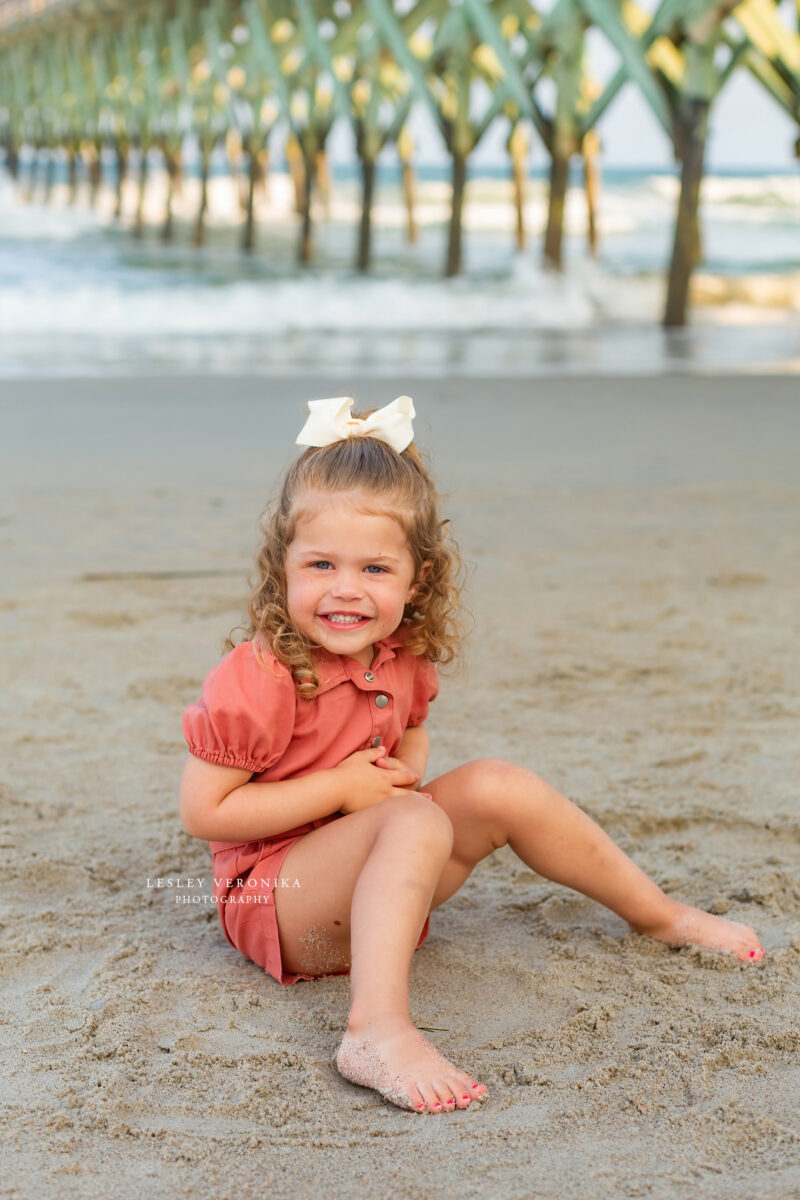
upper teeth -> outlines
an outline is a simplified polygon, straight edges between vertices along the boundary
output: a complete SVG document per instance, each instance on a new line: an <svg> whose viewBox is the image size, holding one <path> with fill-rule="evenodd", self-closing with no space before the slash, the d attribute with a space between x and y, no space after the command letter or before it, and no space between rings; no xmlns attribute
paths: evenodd
<svg viewBox="0 0 800 1200"><path fill-rule="evenodd" d="M340 623L354 623L363 619L363 617L359 615L353 615L339 614L333 613L335 614L327 614L327 618L328 620Z"/></svg>

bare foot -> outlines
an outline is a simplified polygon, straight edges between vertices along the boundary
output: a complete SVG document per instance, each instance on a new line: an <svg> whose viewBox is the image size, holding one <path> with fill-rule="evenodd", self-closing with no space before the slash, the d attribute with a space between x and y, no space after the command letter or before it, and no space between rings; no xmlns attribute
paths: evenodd
<svg viewBox="0 0 800 1200"><path fill-rule="evenodd" d="M765 952L755 932L749 927L672 900L673 912L662 924L654 926L631 926L638 932L648 935L673 946L697 945L729 952L735 955L742 962L755 962L764 958Z"/></svg>
<svg viewBox="0 0 800 1200"><path fill-rule="evenodd" d="M392 1015L373 1020L361 1027L351 1028L345 1033L335 1059L336 1066L343 1077L356 1084L374 1089L397 1106L421 1112L439 1112L468 1107L471 1102L482 1099L489 1089L453 1066L405 1017Z"/></svg>

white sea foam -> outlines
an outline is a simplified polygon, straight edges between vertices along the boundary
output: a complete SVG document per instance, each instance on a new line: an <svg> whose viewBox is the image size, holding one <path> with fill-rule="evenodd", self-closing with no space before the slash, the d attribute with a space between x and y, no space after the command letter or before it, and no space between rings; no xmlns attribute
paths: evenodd
<svg viewBox="0 0 800 1200"><path fill-rule="evenodd" d="M467 278L451 280L364 279L319 272L311 278L231 283L223 288L207 285L181 286L159 283L133 291L110 282L75 283L66 304L64 294L40 280L37 284L0 287L0 326L6 335L50 332L59 335L91 333L95 336L125 335L135 338L151 335L262 335L274 337L297 331L425 332L514 331L586 328L601 320L656 319L659 282L656 278L614 280L591 262L577 263L567 275L544 272L532 256L520 259L502 280L484 280L478 286Z"/></svg>

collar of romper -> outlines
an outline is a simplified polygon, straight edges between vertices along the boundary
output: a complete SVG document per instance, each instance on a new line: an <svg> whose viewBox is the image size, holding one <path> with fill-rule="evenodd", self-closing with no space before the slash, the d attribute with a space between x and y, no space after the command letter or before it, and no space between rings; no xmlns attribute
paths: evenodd
<svg viewBox="0 0 800 1200"><path fill-rule="evenodd" d="M404 645L409 633L409 625L402 625L393 633L374 643L374 658L370 667L366 668L358 660L337 655L320 648L313 650L314 658L320 669L321 680L316 695L321 695L341 683L349 680L362 690L367 691L381 690L382 685L377 677L371 681L365 679L365 674L369 673L376 676L379 669L388 661L395 657L395 652Z"/></svg>

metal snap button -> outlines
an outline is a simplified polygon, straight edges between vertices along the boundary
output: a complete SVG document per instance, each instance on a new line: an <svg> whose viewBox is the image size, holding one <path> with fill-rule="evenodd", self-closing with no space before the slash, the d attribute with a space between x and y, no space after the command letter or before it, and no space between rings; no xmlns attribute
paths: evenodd
<svg viewBox="0 0 800 1200"><path fill-rule="evenodd" d="M374 674L368 670L364 675L364 679L368 682L373 682L375 678Z"/></svg>
<svg viewBox="0 0 800 1200"><path fill-rule="evenodd" d="M371 746L376 749L381 743L381 735L378 735L372 739Z"/></svg>
<svg viewBox="0 0 800 1200"><path fill-rule="evenodd" d="M378 693L375 698L375 704L378 708L382 708L386 707L389 703L389 698L386 694Z"/></svg>

